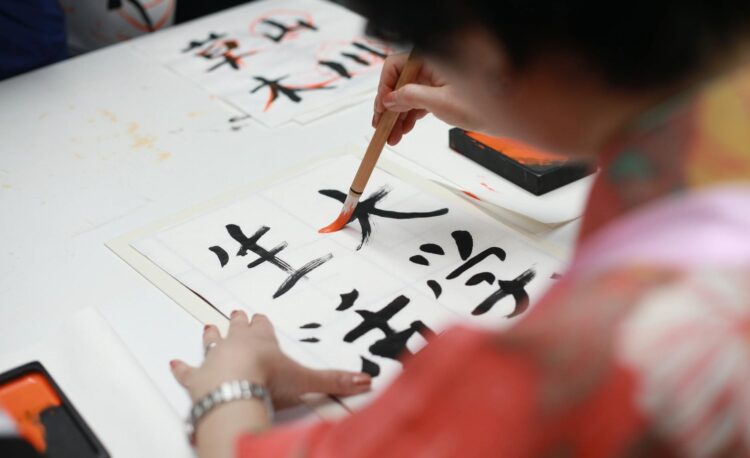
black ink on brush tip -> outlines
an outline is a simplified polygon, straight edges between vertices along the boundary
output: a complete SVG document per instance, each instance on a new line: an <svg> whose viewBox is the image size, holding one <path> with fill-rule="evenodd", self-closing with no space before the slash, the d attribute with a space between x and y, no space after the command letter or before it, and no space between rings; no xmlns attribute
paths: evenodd
<svg viewBox="0 0 750 458"><path fill-rule="evenodd" d="M386 187L382 187L377 191L364 200L359 202L354 212L350 218L349 222L356 221L359 223L362 235L360 245L355 249L359 250L368 242L372 234L372 227L370 219L373 216L378 216L384 218L409 220L408 219L428 218L446 215L449 209L445 208L428 212L400 212L385 210L377 207L377 204L386 197L392 191ZM319 193L343 203L346 201L347 194L337 190L319 190Z"/></svg>
<svg viewBox="0 0 750 458"><path fill-rule="evenodd" d="M357 289L353 289L350 293L340 294L341 300L340 305L334 310L339 311L344 311L350 308L355 302L359 296L359 293Z"/></svg>

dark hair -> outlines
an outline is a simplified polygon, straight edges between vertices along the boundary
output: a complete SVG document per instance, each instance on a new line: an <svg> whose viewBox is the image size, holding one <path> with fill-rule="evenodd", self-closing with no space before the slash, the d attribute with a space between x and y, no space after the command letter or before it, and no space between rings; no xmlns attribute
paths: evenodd
<svg viewBox="0 0 750 458"><path fill-rule="evenodd" d="M617 0L608 2L576 0L437 0L426 2L415 0L350 0L355 9L370 19L368 28L380 37L414 45L424 51L443 54L451 49L450 43L454 33L468 27L484 27L496 35L508 53L513 64L521 67L544 52L558 50L573 52L585 59L613 85L634 88L656 86L676 81L701 67L709 57L726 49L750 24L750 0Z"/></svg>

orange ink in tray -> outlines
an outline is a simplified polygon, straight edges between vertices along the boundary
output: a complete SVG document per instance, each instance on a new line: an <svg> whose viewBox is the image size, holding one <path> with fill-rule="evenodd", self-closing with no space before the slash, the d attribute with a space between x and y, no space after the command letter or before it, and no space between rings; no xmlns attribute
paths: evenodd
<svg viewBox="0 0 750 458"><path fill-rule="evenodd" d="M29 373L0 386L0 407L10 415L17 424L21 436L30 442L36 450L43 453L46 449L45 434L44 427L40 419L40 414L48 408L61 406L61 401L54 389L49 384L43 375L39 373Z"/></svg>
<svg viewBox="0 0 750 458"><path fill-rule="evenodd" d="M521 142L507 138L501 137L494 137L475 132L465 132L468 136L482 144L487 146L524 165L534 165L538 166L551 165L565 162L569 159L564 156L547 152L533 148Z"/></svg>

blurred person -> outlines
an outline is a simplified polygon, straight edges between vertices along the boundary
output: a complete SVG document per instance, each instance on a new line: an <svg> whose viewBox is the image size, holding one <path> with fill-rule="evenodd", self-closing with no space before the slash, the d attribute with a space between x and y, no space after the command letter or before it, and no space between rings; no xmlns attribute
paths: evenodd
<svg viewBox="0 0 750 458"><path fill-rule="evenodd" d="M603 2L523 0L443 0L433 3L359 0L357 4L380 36L415 45L427 61L415 83L393 90L406 56L391 56L384 66L375 104L373 124L387 108L402 113L389 142L394 145L428 112L453 125L490 134L514 137L545 149L596 160L601 168L587 205L575 254L569 270L516 326L503 334L456 328L442 334L405 362L403 374L373 403L343 420L271 428L266 397L278 407L305 392L345 395L367 391L371 379L366 374L312 370L299 365L280 352L271 324L265 316L233 312L226 337L209 325L202 336L207 356L199 368L172 360L172 371L198 405L217 404L195 421L198 454L202 457L504 456L660 456L719 457L750 456L750 228L750 35L750 3L743 0L687 0L679 2ZM216 390L235 379L254 387L253 397L223 400Z"/></svg>
<svg viewBox="0 0 750 458"><path fill-rule="evenodd" d="M0 4L0 80L13 76L62 60L67 57L65 37L65 22L63 13L57 0L2 0Z"/></svg>

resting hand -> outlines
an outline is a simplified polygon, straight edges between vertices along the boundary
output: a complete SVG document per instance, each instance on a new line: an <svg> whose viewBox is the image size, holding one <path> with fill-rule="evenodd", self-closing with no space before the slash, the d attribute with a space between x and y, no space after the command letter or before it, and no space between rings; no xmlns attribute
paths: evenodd
<svg viewBox="0 0 750 458"><path fill-rule="evenodd" d="M209 325L204 328L203 345L207 350L204 362L196 368L176 359L170 362L174 377L188 391L193 403L225 382L236 380L245 380L265 386L269 390L275 407L279 408L297 403L303 393L323 393L343 396L361 393L370 390L371 378L368 374L331 370L315 370L304 367L283 354L279 347L271 323L265 316L256 314L250 322L243 311L234 311L231 316L229 329L226 338L222 338L216 326ZM195 433L199 457L231 457L234 453L234 442L241 433L258 432L270 426L264 404L253 398L219 405L198 422Z"/></svg>
<svg viewBox="0 0 750 458"><path fill-rule="evenodd" d="M250 322L244 311L236 311L232 313L227 337L222 339L217 327L212 325L205 326L203 337L204 348L214 347L208 350L203 364L197 368L191 367L181 361L173 361L172 370L176 378L188 391L193 401L198 399L224 382L239 379L246 379L252 382L264 385L269 389L275 405L281 407L296 402L300 395L308 393L322 393L343 396L361 393L370 390L371 377L367 374L333 370L315 370L304 367L281 352L272 325L265 315L255 314Z"/></svg>

